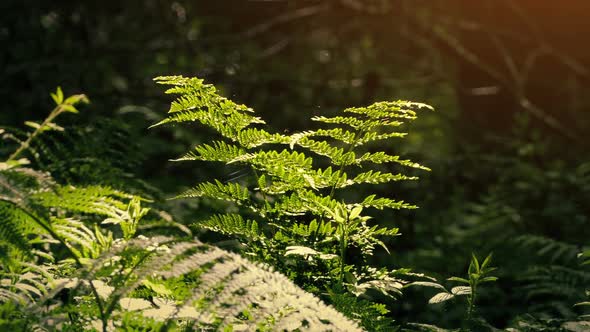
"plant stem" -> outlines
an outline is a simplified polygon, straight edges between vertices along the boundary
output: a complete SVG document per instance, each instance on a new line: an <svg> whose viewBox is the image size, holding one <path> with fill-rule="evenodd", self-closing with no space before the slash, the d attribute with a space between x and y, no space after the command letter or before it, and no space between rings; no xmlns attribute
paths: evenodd
<svg viewBox="0 0 590 332"><path fill-rule="evenodd" d="M266 194L262 188L260 188L260 192L263 198L265 205L265 209L268 211L270 211L270 204L266 195ZM259 175L256 169L252 166L252 169L257 182L258 182L259 176Z"/></svg>
<svg viewBox="0 0 590 332"><path fill-rule="evenodd" d="M471 295L469 296L468 301L469 303L467 313L466 321L469 322L472 318L473 313L475 305L476 295L477 288L477 284L474 284L472 287Z"/></svg>
<svg viewBox="0 0 590 332"><path fill-rule="evenodd" d="M347 212L346 222L342 224L342 230L340 244L340 279L340 285L342 285L344 280L345 260L346 251L348 244L348 227L349 217ZM352 152L358 141L358 139L361 135L361 133L357 131L355 138L348 148L346 154ZM337 182L332 185L331 190L329 196L331 200L335 193L335 189L338 184ZM343 163L340 167L339 172L342 173L344 169L345 165ZM323 220L323 213L321 218Z"/></svg>
<svg viewBox="0 0 590 332"><path fill-rule="evenodd" d="M348 239L347 229L348 217L347 215L347 219L346 222L341 225L341 229L340 252L340 272L339 281L341 286L343 285L345 268L345 258Z"/></svg>
<svg viewBox="0 0 590 332"><path fill-rule="evenodd" d="M357 132L354 140L349 146L345 154L342 155L345 155L349 153L352 152L358 141L358 138L365 132ZM338 182L335 182L331 188L331 190L329 196L332 199L335 193L336 186L338 185ZM340 167L339 172L342 173L344 169L345 165L343 163Z"/></svg>
<svg viewBox="0 0 590 332"><path fill-rule="evenodd" d="M53 109L50 113L48 117L43 121L41 125L28 135L28 138L23 142L21 144L18 149L13 152L6 161L12 161L16 159L20 154L29 148L31 143L42 131L45 127L55 119L58 115L62 113L63 109L63 105L60 104Z"/></svg>

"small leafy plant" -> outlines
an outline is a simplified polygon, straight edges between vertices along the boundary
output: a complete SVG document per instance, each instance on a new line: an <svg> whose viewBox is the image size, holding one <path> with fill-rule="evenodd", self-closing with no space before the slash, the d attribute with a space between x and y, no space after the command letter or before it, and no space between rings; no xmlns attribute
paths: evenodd
<svg viewBox="0 0 590 332"><path fill-rule="evenodd" d="M469 321L473 316L476 306L475 302L477 297L478 286L484 283L496 281L498 278L494 276L488 275L497 268L490 266L492 258L492 254L488 255L481 264L476 257L473 253L467 273L468 279L457 277L452 277L447 280L454 281L465 285L467 286L459 286L455 287L450 291L454 295L464 295L467 297L468 307L466 313L466 320Z"/></svg>
<svg viewBox="0 0 590 332"><path fill-rule="evenodd" d="M445 302L454 298L464 296L467 300L467 307L464 321L467 325L473 320L476 307L476 301L478 293L478 287L482 284L496 281L498 278L489 274L497 269L490 266L492 259L492 254L489 254L481 263L473 253L471 259L468 269L466 278L456 276L448 278L448 280L461 284L461 286L454 286L450 291L440 284L432 282L415 282L409 285L431 287L442 290L433 296L429 301L430 304L436 304Z"/></svg>

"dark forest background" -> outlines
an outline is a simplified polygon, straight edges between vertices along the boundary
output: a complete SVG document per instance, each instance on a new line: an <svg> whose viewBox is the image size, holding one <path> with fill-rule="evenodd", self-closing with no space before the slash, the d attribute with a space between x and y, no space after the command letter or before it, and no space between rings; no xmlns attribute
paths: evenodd
<svg viewBox="0 0 590 332"><path fill-rule="evenodd" d="M0 124L19 127L27 120L42 119L51 107L48 93L61 85L66 95L85 92L91 101L80 116L68 118L70 127L78 131L77 144L63 152L62 158L99 158L124 171L104 176L103 181L118 186L122 176L137 182L137 186L163 199L221 170L168 163L204 138L205 133L185 128L146 129L163 117L170 101L152 81L154 76L178 74L201 77L221 88L224 95L252 107L274 127L291 132L305 130L312 115L330 115L350 106L366 105L375 101L405 99L432 104L438 111L424 114L413 125L409 139L391 149L433 169L416 182L378 189L421 206L418 211L381 213L379 221L400 228L403 235L389 242L393 255L376 255L377 265L404 267L444 278L465 273L471 251L481 256L493 251L500 280L481 294L480 313L493 325L502 329L516 320L571 319L582 312L572 305L585 299L584 289L590 282L590 274L575 258L590 241L590 47L585 38L590 34L590 2L583 0L544 1L534 0L427 1L417 0L258 0L178 1L149 0L105 1L53 1L7 0L0 2ZM387 304L396 320L428 322L451 326L461 319L461 307L428 306L426 290L410 289L403 300ZM179 219L192 220L209 207L207 202L163 202Z"/></svg>

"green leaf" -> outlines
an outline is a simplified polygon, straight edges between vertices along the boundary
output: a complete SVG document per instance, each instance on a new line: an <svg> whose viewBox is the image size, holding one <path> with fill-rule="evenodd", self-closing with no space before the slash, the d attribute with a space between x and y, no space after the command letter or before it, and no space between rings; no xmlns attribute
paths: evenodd
<svg viewBox="0 0 590 332"><path fill-rule="evenodd" d="M41 126L41 125L35 122L30 121L26 121L25 124L26 125L35 129L39 129Z"/></svg>
<svg viewBox="0 0 590 332"><path fill-rule="evenodd" d="M264 190L264 187L265 189L267 185L266 182L266 178L265 174L262 174L258 179L257 181L259 189L260 190Z"/></svg>
<svg viewBox="0 0 590 332"><path fill-rule="evenodd" d="M63 132L65 129L62 127L54 123L50 122L51 123L47 123L45 128L43 129L46 130L53 130Z"/></svg>
<svg viewBox="0 0 590 332"><path fill-rule="evenodd" d="M440 292L432 297L428 302L430 304L435 304L444 302L454 298L454 295L450 293L446 292Z"/></svg>
<svg viewBox="0 0 590 332"><path fill-rule="evenodd" d="M51 93L51 96L55 103L58 105L62 104L63 100L63 92L61 88L61 87L58 86L56 92L57 93Z"/></svg>
<svg viewBox="0 0 590 332"><path fill-rule="evenodd" d="M57 89L57 96L61 104L61 101L62 103L64 97L63 92L60 86L58 86Z"/></svg>
<svg viewBox="0 0 590 332"><path fill-rule="evenodd" d="M344 278L347 283L355 285L358 281L357 278L351 272L347 271L344 274Z"/></svg>
<svg viewBox="0 0 590 332"><path fill-rule="evenodd" d="M86 95L82 94L76 94L78 95L73 95L67 98L66 99L63 103L66 104L71 105L75 105L79 103L85 103L85 104L89 103L89 100Z"/></svg>
<svg viewBox="0 0 590 332"><path fill-rule="evenodd" d="M155 283L150 281L146 279L142 280L142 284L159 295L162 296L172 296L173 292L164 285L159 283Z"/></svg>
<svg viewBox="0 0 590 332"><path fill-rule="evenodd" d="M474 253L472 253L472 261L474 264L476 268L476 271L479 272L480 270L480 265L478 260Z"/></svg>
<svg viewBox="0 0 590 332"><path fill-rule="evenodd" d="M467 286L456 286L458 287L454 287L451 289L451 293L455 295L467 295L471 294L471 287Z"/></svg>
<svg viewBox="0 0 590 332"><path fill-rule="evenodd" d="M361 206L355 206L351 211L349 217L350 220L354 220L355 219L359 216L363 209L363 207Z"/></svg>
<svg viewBox="0 0 590 332"><path fill-rule="evenodd" d="M481 269L485 269L488 264L491 263L492 258L493 254L494 253L490 253L485 259L481 266Z"/></svg>
<svg viewBox="0 0 590 332"><path fill-rule="evenodd" d="M60 107L65 111L71 113L78 114L79 112L73 105L65 104L64 104Z"/></svg>
<svg viewBox="0 0 590 332"><path fill-rule="evenodd" d="M417 282L412 282L404 286L405 287L414 286L418 286L435 288L443 290L446 292L446 288L443 286L439 284L434 282L420 281L415 281Z"/></svg>
<svg viewBox="0 0 590 332"><path fill-rule="evenodd" d="M229 235L242 237L254 241L264 238L264 234L259 230L258 224L255 220L245 219L239 214L217 214L219 215L214 215L207 219L194 224L194 226Z"/></svg>
<svg viewBox="0 0 590 332"><path fill-rule="evenodd" d="M315 255L319 255L320 253L315 250L308 247L300 246L287 246L286 249L285 256L294 255L304 256Z"/></svg>
<svg viewBox="0 0 590 332"><path fill-rule="evenodd" d="M446 280L459 282L467 284L471 283L469 281L469 280L463 278L457 277L451 277Z"/></svg>
<svg viewBox="0 0 590 332"><path fill-rule="evenodd" d="M485 277L479 280L480 283L491 282L497 281L498 279L499 278L492 276L488 276L490 277Z"/></svg>

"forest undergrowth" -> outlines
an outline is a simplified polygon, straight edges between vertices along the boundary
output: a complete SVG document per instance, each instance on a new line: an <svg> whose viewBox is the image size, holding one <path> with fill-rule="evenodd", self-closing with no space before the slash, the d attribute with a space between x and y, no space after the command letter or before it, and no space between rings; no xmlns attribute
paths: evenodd
<svg viewBox="0 0 590 332"><path fill-rule="evenodd" d="M469 204L460 194L439 192L435 200L446 207L437 211L416 208L421 202L408 202L396 188L432 171L429 167L396 154L396 148L421 113L434 111L426 104L399 100L348 108L334 116L316 116L310 119L318 126L294 133L271 127L250 108L221 96L215 87L197 78L167 76L154 79L174 96L167 114L152 127L184 126L207 132L207 139L172 161L203 170L201 178L182 184L173 200L167 200L164 191L135 176L133 170L141 166L142 146L135 144L115 121L90 124L92 130L59 125L62 118L74 116L88 99L83 95L65 96L59 87L51 96L56 105L42 122L27 121L22 128L2 128L0 175L0 330L23 331L431 331L582 331L590 329L584 309L588 301L590 251L584 251L588 234L578 234L587 220L586 205L590 192L590 168L587 163L571 169L559 164L535 165L522 160L539 156L542 143L518 143L521 160L488 160L483 169L507 165L513 168ZM408 254L394 252L400 233L396 220L380 220L383 211L413 213L424 220L424 246ZM414 257L420 266L402 266L403 258L393 264L381 264L377 257ZM562 193L574 190L578 193L568 206L553 203ZM569 225L552 226L551 221L564 216L572 217ZM432 220L436 217L461 221L447 226ZM532 200L540 201L541 211L526 210ZM505 306L517 307L517 315L507 316ZM465 271L460 275L447 274L457 268Z"/></svg>

